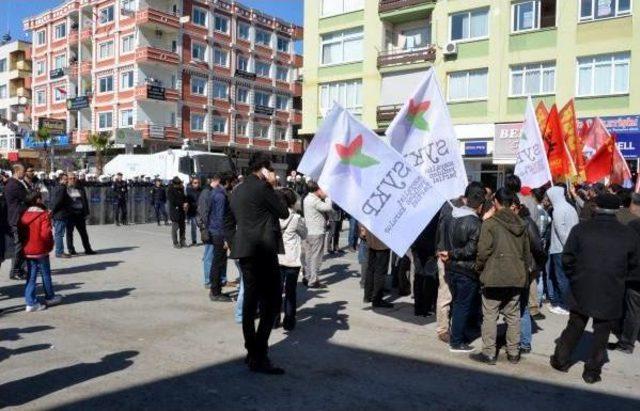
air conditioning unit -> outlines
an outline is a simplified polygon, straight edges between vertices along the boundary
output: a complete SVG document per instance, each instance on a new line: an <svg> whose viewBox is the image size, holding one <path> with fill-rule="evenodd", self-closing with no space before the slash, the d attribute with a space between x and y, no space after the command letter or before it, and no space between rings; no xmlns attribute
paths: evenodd
<svg viewBox="0 0 640 411"><path fill-rule="evenodd" d="M457 43L453 42L451 42L446 44L443 54L447 56L452 56L457 55L458 50Z"/></svg>

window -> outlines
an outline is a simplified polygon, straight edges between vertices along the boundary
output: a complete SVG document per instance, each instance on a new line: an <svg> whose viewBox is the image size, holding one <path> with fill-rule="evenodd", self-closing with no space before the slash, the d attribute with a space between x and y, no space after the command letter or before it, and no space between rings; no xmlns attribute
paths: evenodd
<svg viewBox="0 0 640 411"><path fill-rule="evenodd" d="M256 37L255 42L258 44L269 46L270 44L271 38L271 34L268 32L264 30L256 29Z"/></svg>
<svg viewBox="0 0 640 411"><path fill-rule="evenodd" d="M243 103L248 104L249 100L249 90L246 88L238 88L236 92L236 101L239 103Z"/></svg>
<svg viewBox="0 0 640 411"><path fill-rule="evenodd" d="M221 117L215 117L212 119L212 123L213 133L220 134L224 134L226 131L226 119Z"/></svg>
<svg viewBox="0 0 640 411"><path fill-rule="evenodd" d="M98 129L103 130L112 128L113 113L110 111L108 112L104 112L98 113Z"/></svg>
<svg viewBox="0 0 640 411"><path fill-rule="evenodd" d="M246 121L237 121L236 124L236 135L239 136L245 137L247 136L247 132L248 124Z"/></svg>
<svg viewBox="0 0 640 411"><path fill-rule="evenodd" d="M206 46L202 44L198 43L192 43L192 58L195 60L199 60L204 61L205 59Z"/></svg>
<svg viewBox="0 0 640 411"><path fill-rule="evenodd" d="M362 10L364 7L364 0L322 0L322 8L321 13L322 17L330 16L339 14L348 13L353 11Z"/></svg>
<svg viewBox="0 0 640 411"><path fill-rule="evenodd" d="M136 7L135 6L135 1L137 0L122 0L121 3L122 10L128 12L134 12Z"/></svg>
<svg viewBox="0 0 640 411"><path fill-rule="evenodd" d="M204 132L205 128L204 127L205 118L204 114L198 114L192 113L190 119L190 125L191 131L193 131Z"/></svg>
<svg viewBox="0 0 640 411"><path fill-rule="evenodd" d="M289 51L289 40L285 38L279 37L277 39L277 50L281 52L288 53Z"/></svg>
<svg viewBox="0 0 640 411"><path fill-rule="evenodd" d="M580 21L584 21L601 19L627 15L631 14L631 0L580 0L580 12L579 17Z"/></svg>
<svg viewBox="0 0 640 411"><path fill-rule="evenodd" d="M64 101L66 98L66 90L62 87L54 87L54 102L58 103L59 102Z"/></svg>
<svg viewBox="0 0 640 411"><path fill-rule="evenodd" d="M255 64L255 69L256 75L260 77L269 78L270 74L270 64L265 62L260 61L256 61Z"/></svg>
<svg viewBox="0 0 640 411"><path fill-rule="evenodd" d="M41 106L46 104L46 94L45 90L38 90L37 89L36 94L35 102L37 106Z"/></svg>
<svg viewBox="0 0 640 411"><path fill-rule="evenodd" d="M277 66L276 69L276 79L280 81L288 81L288 78L289 70L287 67Z"/></svg>
<svg viewBox="0 0 640 411"><path fill-rule="evenodd" d="M0 59L0 72L5 72L7 69L7 60L5 57L4 59Z"/></svg>
<svg viewBox="0 0 640 411"><path fill-rule="evenodd" d="M411 50L421 48L427 46L430 42L430 27L421 27L417 28L403 30L401 33L405 40L403 49L407 50Z"/></svg>
<svg viewBox="0 0 640 411"><path fill-rule="evenodd" d="M270 107L270 94L265 92L255 91L254 96L254 104L257 105L261 106Z"/></svg>
<svg viewBox="0 0 640 411"><path fill-rule="evenodd" d="M134 72L132 71L122 72L121 74L120 89L123 90L130 89L134 87Z"/></svg>
<svg viewBox="0 0 640 411"><path fill-rule="evenodd" d="M237 34L238 38L245 40L250 40L250 27L248 24L242 23L238 23L238 30Z"/></svg>
<svg viewBox="0 0 640 411"><path fill-rule="evenodd" d="M464 71L452 73L448 74L449 94L448 101L456 101L477 100L486 99L488 91L488 69L480 69L482 70Z"/></svg>
<svg viewBox="0 0 640 411"><path fill-rule="evenodd" d="M284 127L276 127L275 130L275 136L276 140L286 140L287 133L287 129Z"/></svg>
<svg viewBox="0 0 640 411"><path fill-rule="evenodd" d="M60 39L66 37L66 24L63 23L63 24L56 25L54 28L54 34L56 39Z"/></svg>
<svg viewBox="0 0 640 411"><path fill-rule="evenodd" d="M213 86L213 98L220 99L224 99L224 100L228 99L228 85L225 83L217 81L214 81Z"/></svg>
<svg viewBox="0 0 640 411"><path fill-rule="evenodd" d="M98 54L99 59L104 59L108 58L113 57L114 52L113 47L113 41L108 41L99 44L99 56Z"/></svg>
<svg viewBox="0 0 640 411"><path fill-rule="evenodd" d="M321 114L324 115L328 110L332 108L334 101L339 103L346 109L355 114L360 114L362 110L362 80L351 80L349 81L320 84L320 106Z"/></svg>
<svg viewBox="0 0 640 411"><path fill-rule="evenodd" d="M532 95L551 94L555 93L555 64L551 63L532 64L516 66L511 67L511 81L510 96L515 97Z"/></svg>
<svg viewBox="0 0 640 411"><path fill-rule="evenodd" d="M214 21L214 29L217 31L224 33L228 33L229 24L229 20L227 17L221 16L215 16Z"/></svg>
<svg viewBox="0 0 640 411"><path fill-rule="evenodd" d="M134 122L133 115L133 110L131 109L127 109L125 110L121 110L120 113L120 127L133 127Z"/></svg>
<svg viewBox="0 0 640 411"><path fill-rule="evenodd" d="M288 109L289 101L289 97L287 96L280 95L276 95L276 109L281 110L286 110Z"/></svg>
<svg viewBox="0 0 640 411"><path fill-rule="evenodd" d="M556 0L528 0L515 3L512 6L512 32L516 32L532 30L536 30L541 28L554 27L556 24Z"/></svg>
<svg viewBox="0 0 640 411"><path fill-rule="evenodd" d="M7 96L7 85L1 85L0 88L0 98L6 98Z"/></svg>
<svg viewBox="0 0 640 411"><path fill-rule="evenodd" d="M112 92L113 90L113 76L106 76L98 79L99 85L99 92L101 93Z"/></svg>
<svg viewBox="0 0 640 411"><path fill-rule="evenodd" d="M121 39L121 47L122 53L126 53L133 52L135 44L135 38L133 34L126 36Z"/></svg>
<svg viewBox="0 0 640 411"><path fill-rule="evenodd" d="M224 50L216 48L215 50L214 48L214 64L220 66L226 67L227 65L228 56L228 52Z"/></svg>
<svg viewBox="0 0 640 411"><path fill-rule="evenodd" d="M361 27L354 29L330 33L322 36L321 47L321 60L323 65L362 61L363 49L363 30Z"/></svg>
<svg viewBox="0 0 640 411"><path fill-rule="evenodd" d="M66 63L66 56L65 54L61 54L54 57L54 69L60 69L65 67Z"/></svg>
<svg viewBox="0 0 640 411"><path fill-rule="evenodd" d="M485 7L484 9L474 10L452 14L450 17L450 41L470 40L488 38L488 23L489 9Z"/></svg>
<svg viewBox="0 0 640 411"><path fill-rule="evenodd" d="M254 123L253 131L255 139L256 138L268 139L269 137L269 125L266 124Z"/></svg>
<svg viewBox="0 0 640 411"><path fill-rule="evenodd" d="M39 45L44 45L46 41L46 32L44 29L39 31L36 34L36 44Z"/></svg>
<svg viewBox="0 0 640 411"><path fill-rule="evenodd" d="M237 60L237 70L239 70L247 72L248 70L248 63L249 61L247 57L240 55L238 55Z"/></svg>
<svg viewBox="0 0 640 411"><path fill-rule="evenodd" d="M192 77L191 80L191 90L192 94L206 96L206 85L207 81L203 78L197 77Z"/></svg>
<svg viewBox="0 0 640 411"><path fill-rule="evenodd" d="M207 14L206 10L196 7L193 8L192 17L193 23L200 26L205 26L206 28L206 18Z"/></svg>
<svg viewBox="0 0 640 411"><path fill-rule="evenodd" d="M105 24L113 21L114 19L114 6L109 6L99 10L99 20L100 24Z"/></svg>
<svg viewBox="0 0 640 411"><path fill-rule="evenodd" d="M36 75L43 75L46 71L46 62L45 60L41 60L36 62Z"/></svg>
<svg viewBox="0 0 640 411"><path fill-rule="evenodd" d="M578 74L577 95L580 97L619 94L625 94L629 92L629 84L630 52L584 57L578 59Z"/></svg>

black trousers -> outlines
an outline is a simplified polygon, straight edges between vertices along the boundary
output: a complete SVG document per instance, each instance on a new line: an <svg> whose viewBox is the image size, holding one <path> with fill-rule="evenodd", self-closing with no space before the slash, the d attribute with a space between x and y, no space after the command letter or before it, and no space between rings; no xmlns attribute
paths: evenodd
<svg viewBox="0 0 640 411"><path fill-rule="evenodd" d="M165 203L160 202L156 202L155 204L154 202L155 217L156 215L157 224L160 225L161 219L161 215L166 225L167 221L168 223L168 218Z"/></svg>
<svg viewBox="0 0 640 411"><path fill-rule="evenodd" d="M74 228L78 230L80 236L85 253L92 250L90 243L86 226L86 221L83 215L79 214L71 214L67 220L66 233L66 242L68 251L71 253L75 252L74 242L73 237L74 232Z"/></svg>
<svg viewBox="0 0 640 411"><path fill-rule="evenodd" d="M391 260L391 274L394 287L397 287L400 295L407 295L411 293L411 284L409 276L410 275L411 261L407 256L399 257L393 252Z"/></svg>
<svg viewBox="0 0 640 411"><path fill-rule="evenodd" d="M583 334L588 321L589 317L573 311L571 311L568 323L557 342L554 355L559 363L564 365L569 363L573 352L577 346ZM599 375L605 362L607 344L614 321L608 320L601 320L593 318L593 339L588 358L585 364L584 372L592 372Z"/></svg>
<svg viewBox="0 0 640 411"><path fill-rule="evenodd" d="M429 315L435 311L435 305L437 294L437 290L438 286L436 277L425 275L416 275L414 278L414 312L416 316L425 316Z"/></svg>
<svg viewBox="0 0 640 411"><path fill-rule="evenodd" d="M114 220L115 224L128 224L127 212L127 208L126 199L121 200L117 200L114 204Z"/></svg>
<svg viewBox="0 0 640 411"><path fill-rule="evenodd" d="M250 257L240 258L239 262L243 277L244 291L242 326L245 343L245 347L252 358L259 361L267 357L268 351L268 340L276 318L279 313L282 299L281 278L277 255L273 253L263 253ZM256 331L255 320L258 304L260 308L260 320Z"/></svg>
<svg viewBox="0 0 640 411"><path fill-rule="evenodd" d="M186 241L185 228L185 221L186 220L182 219L178 221L172 221L171 233L172 237L173 245L180 245L184 246ZM179 239L177 238L179 233Z"/></svg>
<svg viewBox="0 0 640 411"><path fill-rule="evenodd" d="M640 332L640 290L631 288L627 288L625 295L625 312L622 324L622 331L619 343L622 347L633 350L635 343L639 336Z"/></svg>
<svg viewBox="0 0 640 411"><path fill-rule="evenodd" d="M224 238L217 236L210 236L210 240L213 246L213 256L212 263L209 274L210 290L212 295L220 295L222 292L222 275L227 264L227 252L224 248Z"/></svg>
<svg viewBox="0 0 640 411"><path fill-rule="evenodd" d="M300 271L300 267L292 267L280 266L281 276L282 292L284 292L283 310L284 312L284 325L295 325L296 319L297 297L297 283Z"/></svg>
<svg viewBox="0 0 640 411"><path fill-rule="evenodd" d="M382 300L390 259L390 250L376 250L369 248L368 253L368 261L364 287L364 297L366 301L378 302Z"/></svg>
<svg viewBox="0 0 640 411"><path fill-rule="evenodd" d="M21 274L25 272L24 266L25 264L25 260L23 250L23 245L20 239L17 226L10 226L10 232L13 240L14 256L12 262L11 274Z"/></svg>
<svg viewBox="0 0 640 411"><path fill-rule="evenodd" d="M342 228L342 220L338 221L330 221L327 240L327 244L326 244L328 252L335 252L339 251L339 241Z"/></svg>

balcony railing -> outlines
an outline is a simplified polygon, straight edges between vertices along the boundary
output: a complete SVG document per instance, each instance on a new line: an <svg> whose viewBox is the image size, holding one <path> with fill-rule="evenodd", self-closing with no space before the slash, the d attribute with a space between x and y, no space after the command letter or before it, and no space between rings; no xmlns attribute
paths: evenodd
<svg viewBox="0 0 640 411"><path fill-rule="evenodd" d="M146 8L136 12L136 20L139 24L143 24L147 23L152 24L160 24L171 27L176 29L180 29L180 25L179 16L176 14L162 11L152 8Z"/></svg>
<svg viewBox="0 0 640 411"><path fill-rule="evenodd" d="M432 3L436 3L436 0L379 0L379 13L389 12L394 11L405 8L425 4Z"/></svg>
<svg viewBox="0 0 640 411"><path fill-rule="evenodd" d="M435 62L436 56L436 48L433 44L428 46L409 50L402 49L398 50L383 51L378 54L377 64L378 68L387 66L405 64L424 62Z"/></svg>
<svg viewBox="0 0 640 411"><path fill-rule="evenodd" d="M377 107L377 116L376 116L378 124L383 123L390 123L395 117L403 106L399 104L397 105L385 105Z"/></svg>
<svg viewBox="0 0 640 411"><path fill-rule="evenodd" d="M143 84L136 87L136 93L135 91L136 98L140 99L144 99L162 101L176 102L179 98L179 94L178 90L174 89L166 88L160 85L152 84Z"/></svg>
<svg viewBox="0 0 640 411"><path fill-rule="evenodd" d="M179 64L180 59L177 53L167 50L165 50L153 47L141 47L136 50L136 60L148 61L152 61L170 64L175 65Z"/></svg>
<svg viewBox="0 0 640 411"><path fill-rule="evenodd" d="M148 139L148 138L163 139L175 139L179 138L180 133L177 127L173 125L164 125L156 123L152 124L142 123L138 123L135 128L140 131L141 131L143 138Z"/></svg>

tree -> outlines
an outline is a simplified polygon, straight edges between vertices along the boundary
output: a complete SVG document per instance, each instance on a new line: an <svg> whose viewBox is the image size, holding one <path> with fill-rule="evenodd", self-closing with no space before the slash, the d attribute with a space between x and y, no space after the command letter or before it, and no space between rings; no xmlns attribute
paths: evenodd
<svg viewBox="0 0 640 411"><path fill-rule="evenodd" d="M43 143L43 158L42 162L43 162L45 166L45 170L49 171L53 171L53 152L51 158L51 167L49 167L49 163L47 160L48 153L47 149L49 144L52 143L52 137L47 127L42 127L37 130L35 137L37 141Z"/></svg>
<svg viewBox="0 0 640 411"><path fill-rule="evenodd" d="M110 133L106 132L100 132L100 133L89 135L88 141L95 151L96 155L96 162L97 174L101 175L103 171L104 162L104 158L106 151L110 148L111 144L110 137Z"/></svg>

